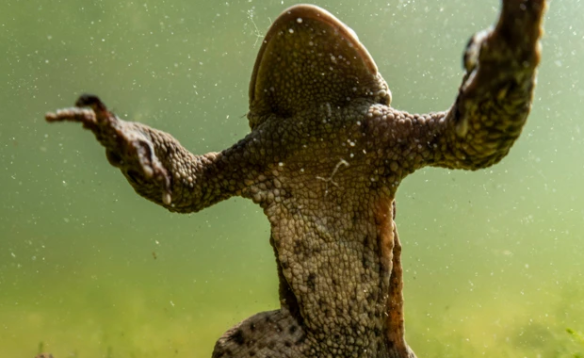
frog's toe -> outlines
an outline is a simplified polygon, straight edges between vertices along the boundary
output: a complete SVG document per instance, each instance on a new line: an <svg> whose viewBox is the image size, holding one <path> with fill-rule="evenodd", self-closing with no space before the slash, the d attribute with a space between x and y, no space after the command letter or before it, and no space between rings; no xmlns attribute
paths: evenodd
<svg viewBox="0 0 584 358"><path fill-rule="evenodd" d="M107 108L99 98L98 96L90 94L82 94L77 100L75 104L75 106L80 107L98 107Z"/></svg>

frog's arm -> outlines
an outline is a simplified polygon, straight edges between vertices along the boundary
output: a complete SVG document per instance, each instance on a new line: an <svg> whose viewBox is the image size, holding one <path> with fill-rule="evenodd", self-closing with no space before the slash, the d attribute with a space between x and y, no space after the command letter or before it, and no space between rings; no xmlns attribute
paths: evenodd
<svg viewBox="0 0 584 358"><path fill-rule="evenodd" d="M395 111L394 116L400 118L402 136L409 137L408 142L415 144L408 153L412 171L425 165L473 170L490 166L498 162L507 154L514 142L519 136L530 110L535 83L536 69L540 59L539 40L542 34L541 23L546 4L545 0L504 0L499 20L495 28L477 34L470 41L464 56L464 63L466 72L455 103L448 111L423 115L414 115L403 112Z"/></svg>
<svg viewBox="0 0 584 358"><path fill-rule="evenodd" d="M105 147L109 162L120 169L129 182L140 195L172 211L179 212L189 212L198 211L231 196L240 194L248 178L257 175L259 167L254 167L257 152L249 149L253 139L249 136L225 151L218 153L208 153L204 155L194 155L187 150L171 135L139 123L124 121L118 118L106 108L96 96L84 95L77 102L75 107L47 114L46 118L48 122L69 121L79 122L94 133L98 141Z"/></svg>

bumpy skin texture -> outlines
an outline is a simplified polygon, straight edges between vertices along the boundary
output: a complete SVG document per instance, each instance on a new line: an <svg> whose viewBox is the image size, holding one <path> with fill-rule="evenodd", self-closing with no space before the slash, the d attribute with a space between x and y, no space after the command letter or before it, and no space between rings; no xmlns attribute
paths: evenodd
<svg viewBox="0 0 584 358"><path fill-rule="evenodd" d="M464 58L466 72L456 102L448 111L419 115L390 108L391 94L376 65L352 31L327 12L314 6L300 5L288 9L273 23L260 50L250 84L250 134L226 151L198 156L188 152L172 136L138 123L121 121L96 96L81 96L75 107L47 114L47 121L81 121L106 149L111 164L120 168L137 193L174 212L194 212L235 195L249 198L262 207L271 225L271 243L275 251L280 281L280 310L256 314L225 333L217 343L212 357L416 357L404 340L401 247L395 223L395 194L401 180L425 165L475 170L500 162L519 135L531 108L545 0L505 0L496 28L477 34L469 43Z"/></svg>

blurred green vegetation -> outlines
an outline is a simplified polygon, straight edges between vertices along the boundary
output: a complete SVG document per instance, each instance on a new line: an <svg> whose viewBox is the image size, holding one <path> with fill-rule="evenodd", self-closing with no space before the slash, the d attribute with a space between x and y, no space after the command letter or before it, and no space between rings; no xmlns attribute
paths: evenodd
<svg viewBox="0 0 584 358"><path fill-rule="evenodd" d="M138 197L116 170L110 167L91 135L74 125L47 125L43 120L44 112L72 104L81 92L96 93L122 117L143 122L173 134L195 154L224 149L246 134L247 86L261 37L275 17L293 2L248 0L221 2L185 1L27 1L5 0L0 3L0 169L0 357L33 357L40 350L52 352L55 358L180 357L209 357L216 339L233 324L257 312L277 308L277 280L267 221L258 207L237 197L192 216L171 214ZM404 249L407 339L419 357L584 357L582 338L584 330L584 185L582 113L584 109L584 26L582 1L553 1L546 18L542 61L532 113L521 137L506 159L492 168L474 173L425 169L404 180L398 195L398 223ZM375 59L394 96L393 106L415 113L446 109L455 98L462 73L460 56L470 35L491 25L496 18L500 1L366 0L342 2L316 1L354 29Z"/></svg>

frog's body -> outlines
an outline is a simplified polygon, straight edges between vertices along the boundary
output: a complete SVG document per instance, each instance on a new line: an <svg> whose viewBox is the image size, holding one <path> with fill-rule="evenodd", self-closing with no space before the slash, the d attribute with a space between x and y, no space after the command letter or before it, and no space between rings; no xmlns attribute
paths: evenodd
<svg viewBox="0 0 584 358"><path fill-rule="evenodd" d="M121 121L94 96L83 96L77 107L46 116L49 121L68 120L82 122L106 148L110 162L121 169L138 193L172 211L192 213L236 194L248 198L261 205L271 224L271 242L276 255L280 285L281 310L256 314L230 330L217 343L213 357L416 357L404 340L402 285L401 248L394 220L394 199L398 185L405 176L426 165L476 170L493 164L505 156L520 133L529 111L539 54L537 47L544 1L505 0L499 25L493 31L473 38L465 57L467 72L455 105L448 111L418 116L390 108L391 94L376 65L352 31L327 12L314 6L300 5L288 9L272 25L261 48L250 85L250 134L226 151L198 156L189 153L171 136L138 123Z"/></svg>

